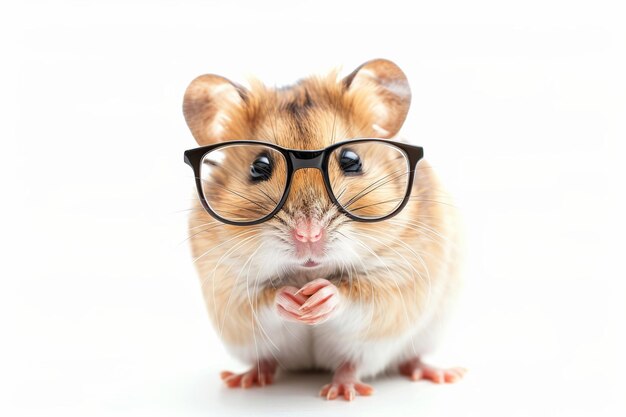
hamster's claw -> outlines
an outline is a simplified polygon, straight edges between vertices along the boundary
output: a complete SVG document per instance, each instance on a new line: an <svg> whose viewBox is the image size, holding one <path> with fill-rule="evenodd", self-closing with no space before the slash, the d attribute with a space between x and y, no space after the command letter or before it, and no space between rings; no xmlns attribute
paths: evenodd
<svg viewBox="0 0 626 417"><path fill-rule="evenodd" d="M308 299L299 307L300 319L301 322L312 325L324 322L330 318L334 313L339 305L339 292L336 286L329 281L321 278L309 282L300 289L297 294L308 296Z"/></svg>
<svg viewBox="0 0 626 417"><path fill-rule="evenodd" d="M330 383L323 386L320 392L320 396L324 397L328 400L333 400L341 395L348 401L353 401L357 393L362 396L370 396L373 392L373 388L369 385L357 382L355 383Z"/></svg>
<svg viewBox="0 0 626 417"><path fill-rule="evenodd" d="M280 316L287 320L312 325L319 324L330 318L336 310L339 304L339 293L337 287L327 280L323 279L317 279L308 283L299 290L292 287L284 287L279 290L276 296L276 307Z"/></svg>
<svg viewBox="0 0 626 417"><path fill-rule="evenodd" d="M323 278L319 278L305 284L305 285L296 292L296 294L302 294L306 296L310 296L317 292L321 289L328 286L334 286L331 282Z"/></svg>
<svg viewBox="0 0 626 417"><path fill-rule="evenodd" d="M294 287L285 286L277 291L275 302L278 314L285 319L291 321L299 322L302 314L299 310L301 306L305 303L307 297L297 293L298 289Z"/></svg>
<svg viewBox="0 0 626 417"><path fill-rule="evenodd" d="M424 363L418 358L414 358L403 363L399 367L400 373L409 377L412 381L416 381L424 379L440 384L445 383L454 383L460 381L468 370L462 367L444 368L440 368L431 366Z"/></svg>
<svg viewBox="0 0 626 417"><path fill-rule="evenodd" d="M235 388L239 387L244 388L249 388L254 385L263 386L272 384L276 368L276 364L271 361L260 361L258 365L253 367L246 372L238 374L228 371L221 372L220 377L228 388Z"/></svg>
<svg viewBox="0 0 626 417"><path fill-rule="evenodd" d="M370 385L362 383L356 376L356 370L355 366L349 363L345 363L336 370L331 383L324 385L320 391L320 396L324 397L328 400L333 400L341 396L348 401L353 401L357 394L361 396L368 396L372 394L374 390Z"/></svg>

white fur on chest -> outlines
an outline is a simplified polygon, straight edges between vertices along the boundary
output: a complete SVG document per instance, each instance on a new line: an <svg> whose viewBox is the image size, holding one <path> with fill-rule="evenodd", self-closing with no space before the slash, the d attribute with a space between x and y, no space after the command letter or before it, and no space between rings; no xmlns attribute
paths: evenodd
<svg viewBox="0 0 626 417"><path fill-rule="evenodd" d="M398 365L402 361L421 356L432 350L437 342L449 308L448 302L452 300L451 293L455 291L455 285L449 285L448 280L444 279L450 272L446 265L438 271L439 276L435 276L432 267L430 272L432 281L428 305L414 322L409 324L404 332L391 337L374 339L366 338L367 328L372 321L373 307L365 303L359 303L345 299L340 300L339 308L328 321L314 326L286 321L278 315L274 306L261 307L256 313L257 326L254 332L254 343L243 346L228 346L232 353L243 361L252 365L263 359L276 359L280 367L289 370L318 369L335 370L344 362L352 362L356 367L358 376L362 378L373 376ZM299 288L317 276L323 276L330 270L314 273L293 274L272 285L291 285Z"/></svg>
<svg viewBox="0 0 626 417"><path fill-rule="evenodd" d="M313 326L288 322L280 318L277 313L268 307L261 309L258 313L259 328L255 332L254 343L246 346L228 346L232 353L242 361L253 364L260 359L276 359L281 368L291 370L317 369L334 370L344 362L349 361L357 365L359 376L365 378L382 372L403 359L419 355L425 351L431 343L422 337L424 326L416 325L400 336L376 340L367 340L362 336L372 314L367 307L354 305L344 305L333 318L324 323Z"/></svg>

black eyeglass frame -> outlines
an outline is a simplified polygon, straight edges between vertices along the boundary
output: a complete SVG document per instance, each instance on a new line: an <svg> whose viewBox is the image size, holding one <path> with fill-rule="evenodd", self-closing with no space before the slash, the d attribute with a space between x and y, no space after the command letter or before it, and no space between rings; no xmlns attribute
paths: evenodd
<svg viewBox="0 0 626 417"><path fill-rule="evenodd" d="M424 155L423 148L421 147L379 138L357 138L336 143L320 150L303 150L284 148L273 143L251 140L239 140L222 142L184 151L184 162L193 169L197 191L202 205L207 212L216 219L227 224L239 226L246 226L260 224L275 216L283 207L288 197L294 172L300 169L309 168L319 169L322 174L327 194L343 214L355 221L368 222L379 222L390 218L396 215L405 207L409 200L414 180L415 168ZM280 153L284 156L287 166L287 174L284 192L275 209L267 215L257 220L239 222L230 220L222 217L212 210L205 197L202 186L201 169L202 160L208 153L220 148L234 145L260 145L268 147ZM394 211L380 218L365 218L354 215L342 206L333 193L328 172L329 157L335 149L347 145L373 141L384 143L399 149L405 154L409 163L409 175L407 187L403 201Z"/></svg>

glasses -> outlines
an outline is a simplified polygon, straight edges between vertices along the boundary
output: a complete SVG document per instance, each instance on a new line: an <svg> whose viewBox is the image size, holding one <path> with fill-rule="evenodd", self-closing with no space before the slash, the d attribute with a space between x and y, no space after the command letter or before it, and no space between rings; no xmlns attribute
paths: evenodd
<svg viewBox="0 0 626 417"><path fill-rule="evenodd" d="M334 144L322 150L303 150L287 149L274 144L257 141L229 141L185 151L184 160L194 171L196 186L201 203L208 213L221 222L241 226L259 224L273 217L283 206L288 196L294 172L300 169L313 168L321 171L328 196L345 215L356 221L373 222L387 219L399 213L408 202L414 178L415 167L423 155L423 148L381 139L354 139Z"/></svg>

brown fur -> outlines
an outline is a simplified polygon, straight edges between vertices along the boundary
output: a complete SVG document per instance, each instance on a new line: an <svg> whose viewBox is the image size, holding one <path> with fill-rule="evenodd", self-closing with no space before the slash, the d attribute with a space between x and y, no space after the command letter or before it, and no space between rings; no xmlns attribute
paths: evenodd
<svg viewBox="0 0 626 417"><path fill-rule="evenodd" d="M345 138L396 136L408 111L410 96L405 76L395 64L381 59L364 64L343 80L337 82L337 73L305 79L288 88L272 89L254 81L249 91L221 77L210 75L197 78L187 90L184 106L186 118L192 132L201 145L227 140L256 139L295 149L320 149ZM388 221L369 223L350 222L336 213L333 228L346 227L359 234L375 254L371 258L396 259L390 268L375 268L357 277L331 270L326 278L334 281L343 296L355 303L364 303L374 308L372 322L363 337L374 339L397 335L413 324L428 307L436 304L454 290L455 282L441 278L454 273L450 269L455 230L453 211L429 165L424 160L418 165L411 201L399 215ZM233 259L244 267L263 235L275 220L256 226L242 227L219 224L197 204L190 218L191 247L200 276L209 314L225 342L235 345L251 343L255 329L254 311L259 307L273 304L276 289L270 284L247 292L239 281ZM285 224L293 224L296 215L316 215L334 210L325 190L319 170L299 170L294 175L290 195L279 217ZM303 280L319 278L305 273Z"/></svg>

